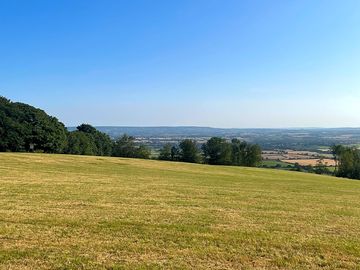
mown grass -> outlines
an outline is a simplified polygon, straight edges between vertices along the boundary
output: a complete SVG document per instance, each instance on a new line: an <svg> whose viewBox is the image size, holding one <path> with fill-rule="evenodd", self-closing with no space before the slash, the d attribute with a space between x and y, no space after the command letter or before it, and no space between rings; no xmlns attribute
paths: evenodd
<svg viewBox="0 0 360 270"><path fill-rule="evenodd" d="M360 269L360 181L347 180L309 174L266 169L241 168L127 159L57 155L2 153L0 157L0 269Z"/></svg>

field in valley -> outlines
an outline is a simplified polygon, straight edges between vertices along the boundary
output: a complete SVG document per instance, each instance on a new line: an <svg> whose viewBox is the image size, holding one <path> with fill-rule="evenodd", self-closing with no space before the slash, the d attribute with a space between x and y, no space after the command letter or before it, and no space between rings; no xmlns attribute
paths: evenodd
<svg viewBox="0 0 360 270"><path fill-rule="evenodd" d="M263 162L262 160L262 165L266 165L269 167L276 167L288 169L289 165L292 166L296 163L302 166L317 166L320 162L324 165L328 167L329 170L333 171L336 164L332 154L307 151L283 150L275 150L271 151L263 151L262 154Z"/></svg>
<svg viewBox="0 0 360 270"><path fill-rule="evenodd" d="M360 269L360 181L349 180L317 175L277 170L203 165L129 159L81 156L1 153L0 158L0 269Z"/></svg>
<svg viewBox="0 0 360 270"><path fill-rule="evenodd" d="M302 166L306 166L310 165L311 166L315 166L319 164L319 162L323 162L321 163L323 164L330 167L334 167L336 164L334 159L294 159L290 160L281 160L281 161L286 163L293 164L297 163Z"/></svg>

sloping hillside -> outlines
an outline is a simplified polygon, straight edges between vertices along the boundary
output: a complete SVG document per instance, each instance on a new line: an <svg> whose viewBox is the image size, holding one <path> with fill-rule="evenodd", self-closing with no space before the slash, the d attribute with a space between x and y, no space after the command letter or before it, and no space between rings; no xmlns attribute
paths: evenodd
<svg viewBox="0 0 360 270"><path fill-rule="evenodd" d="M142 269L146 268L211 269L359 269L360 261L360 181L349 180L306 174L273 170L215 166L115 158L58 155L1 153L0 158L0 269Z"/></svg>

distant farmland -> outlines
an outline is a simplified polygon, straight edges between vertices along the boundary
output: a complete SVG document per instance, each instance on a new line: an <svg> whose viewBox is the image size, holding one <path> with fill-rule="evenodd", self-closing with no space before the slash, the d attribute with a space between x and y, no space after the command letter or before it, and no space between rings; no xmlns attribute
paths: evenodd
<svg viewBox="0 0 360 270"><path fill-rule="evenodd" d="M0 269L360 269L360 182L338 178L277 170L203 165L143 160L83 156L1 153L0 158Z"/></svg>
<svg viewBox="0 0 360 270"><path fill-rule="evenodd" d="M317 159L294 159L290 160L280 160L283 162L293 164L297 163L300 165L305 166L309 165L314 166L316 166L321 160L324 165L332 167L336 165L334 159L321 159L323 160Z"/></svg>
<svg viewBox="0 0 360 270"><path fill-rule="evenodd" d="M223 137L228 139L237 138L253 143L259 144L265 150L272 150L279 149L284 150L288 149L299 150L317 151L327 149L333 145L339 144L344 145L358 145L360 142L360 128L313 128L291 129L242 129L232 128L228 129L220 128L198 127L184 126L186 127L135 127L97 126L99 130L108 134L113 138L117 138L125 133L132 136L136 136L137 140L157 149L167 143L176 143L185 138L191 138L201 143L213 136ZM76 127L69 127L68 130L74 130Z"/></svg>

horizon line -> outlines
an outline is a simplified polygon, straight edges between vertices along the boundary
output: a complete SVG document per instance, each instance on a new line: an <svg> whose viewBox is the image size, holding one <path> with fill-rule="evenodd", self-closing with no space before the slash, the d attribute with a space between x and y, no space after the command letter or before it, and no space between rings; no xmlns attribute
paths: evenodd
<svg viewBox="0 0 360 270"><path fill-rule="evenodd" d="M175 126L167 125L151 125L141 126L133 125L135 126L129 125L93 125L95 127L99 127L104 128L102 127L115 128L198 128L219 129L282 129L286 130L305 129L360 129L360 126L354 126L352 127L348 126L329 127L215 127L207 126L185 125L173 125ZM66 128L75 128L80 125L68 125L70 126L66 126Z"/></svg>

